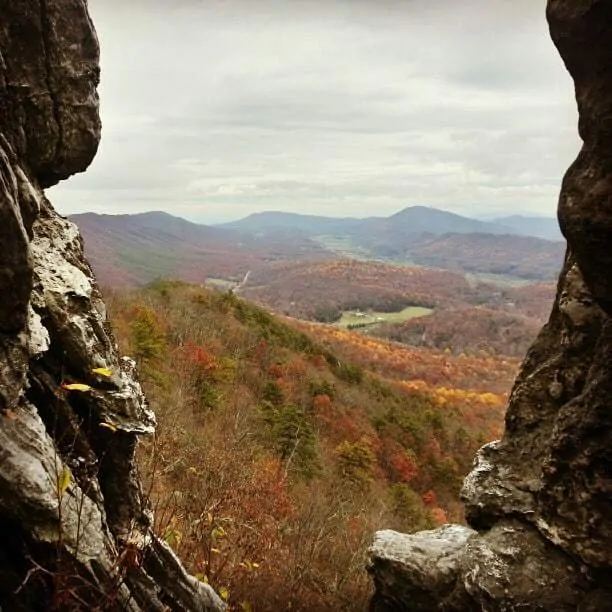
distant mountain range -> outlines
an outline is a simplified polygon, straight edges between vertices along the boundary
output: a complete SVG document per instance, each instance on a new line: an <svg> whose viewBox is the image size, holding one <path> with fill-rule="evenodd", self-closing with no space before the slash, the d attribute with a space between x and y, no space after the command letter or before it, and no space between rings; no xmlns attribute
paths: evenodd
<svg viewBox="0 0 612 612"><path fill-rule="evenodd" d="M249 270L255 283L258 272L273 263L341 258L384 261L487 274L502 274L530 280L551 280L560 269L564 247L555 219L513 216L486 222L431 208L417 206L405 209L389 217L347 218L342 219L280 212L255 213L239 221L212 226L200 225L162 212L122 215L77 214L71 217L80 227L84 237L86 250L102 283L109 285L139 285L160 277L172 277L199 283L211 278L240 278Z"/></svg>
<svg viewBox="0 0 612 612"><path fill-rule="evenodd" d="M427 233L435 235L441 235L449 233L480 233L500 235L504 234L534 237L554 241L561 241L562 237L556 219L543 217L513 216L503 217L489 221L481 221L446 211L422 206L412 206L404 209L388 217L371 217L362 219L350 218L337 218L273 211L254 213L240 220L228 223L220 224L216 227L232 229L251 233L256 232L268 232L279 229L299 231L309 235L323 235L336 234L357 235L369 232L389 231L389 229L405 234L416 234Z"/></svg>
<svg viewBox="0 0 612 612"><path fill-rule="evenodd" d="M293 235L287 240L279 230L277 237L260 237L233 230L196 224L163 212L150 212L132 215L103 215L92 213L77 214L69 217L81 228L87 254L102 284L113 286L141 285L161 277L182 279L189 282L202 283L209 277L234 278L242 277L248 270L256 270L272 262L290 260L311 259L315 260L329 258L331 253L313 241Z"/></svg>
<svg viewBox="0 0 612 612"><path fill-rule="evenodd" d="M557 219L546 217L534 217L518 215L501 217L494 220L495 223L512 230L510 233L515 233L519 235L529 236L556 241L563 241L564 239L560 231Z"/></svg>

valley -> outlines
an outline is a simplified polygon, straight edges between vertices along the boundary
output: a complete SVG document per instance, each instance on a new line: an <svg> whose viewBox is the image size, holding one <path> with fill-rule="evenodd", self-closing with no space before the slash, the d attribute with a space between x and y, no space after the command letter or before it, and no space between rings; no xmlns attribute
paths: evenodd
<svg viewBox="0 0 612 612"><path fill-rule="evenodd" d="M363 610L372 592L364 566L371 534L382 526L408 532L464 520L458 492L478 447L501 436L506 403L521 360L544 322L555 291L552 270L563 244L539 238L502 233L506 229L492 223L489 234L471 232L483 229L484 222L451 219L457 232L403 234L405 243L421 250L392 255L391 245L402 240L387 220L337 220L331 223L335 238L321 232L321 218L309 218L297 229L292 215L272 216L281 226L269 226L267 216L255 215L239 226L205 227L159 213L112 218L89 214L74 219L82 225L86 249L102 284L122 352L134 356L158 422L156 439L142 442L138 461L156 513L155 529L198 577L212 585L234 609ZM432 230L431 219L418 209L417 229ZM377 226L383 234L368 234L363 225ZM498 267L496 261L520 262ZM435 223L448 219L435 213ZM380 252L385 242L389 259Z"/></svg>
<svg viewBox="0 0 612 612"><path fill-rule="evenodd" d="M496 275L506 279L533 282L552 281L563 257L564 246L558 230L546 232L542 227L557 226L554 220L521 218L507 227L498 222L485 222L430 208L413 206L387 218L341 219L284 213L258 213L236 222L215 226L200 225L165 213L155 212L130 215L100 215L89 213L72 216L83 234L87 251L101 282L106 285L139 286L160 277L178 278L202 284L208 277L238 280L249 270L260 272L277 263L342 259L451 270L461 273ZM543 234L555 239L543 239Z"/></svg>
<svg viewBox="0 0 612 612"><path fill-rule="evenodd" d="M177 551L193 573L213 585L235 609L268 610L272 609L317 610L364 610L371 595L370 581L364 570L366 550L373 532L383 526L410 532L451 521L464 521L458 493L477 447L501 434L504 410L519 359L487 354L467 355L407 346L329 325L276 316L233 294L176 281L158 281L143 289L107 291L107 301L122 351L135 357L158 423L156 438L140 443L140 466L156 515L156 531Z"/></svg>
<svg viewBox="0 0 612 612"><path fill-rule="evenodd" d="M87 214L73 216L83 232L86 250L101 283L110 287L137 287L162 278L177 279L237 293L275 313L306 320L332 323L406 343L455 352L491 351L516 356L524 352L548 313L524 310L530 300L522 298L535 290L538 294L534 300L549 304L554 292L552 283L563 258L564 243L547 239L559 236L555 221L537 218L509 217L487 223L443 211L417 206L404 209L388 218L342 219L274 212L253 214L243 220L218 226L203 226L163 213L112 216Z"/></svg>
<svg viewBox="0 0 612 612"><path fill-rule="evenodd" d="M612 1L330 2L157 2L9 0L0 3L0 209L3 256L0 279L0 612L609 612L612 607L612 279L612 178ZM526 211L554 214L557 218L522 215Z"/></svg>

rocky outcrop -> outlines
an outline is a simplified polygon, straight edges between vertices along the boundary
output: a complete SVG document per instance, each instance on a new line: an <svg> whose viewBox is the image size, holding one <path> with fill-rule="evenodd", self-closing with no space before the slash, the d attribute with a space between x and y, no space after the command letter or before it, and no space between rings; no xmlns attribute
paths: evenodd
<svg viewBox="0 0 612 612"><path fill-rule="evenodd" d="M98 81L98 45L84 0L0 0L0 237L3 255L0 275L0 608L7 611L34 610L221 610L225 606L210 588L187 574L172 551L151 532L151 520L139 484L133 457L138 436L154 432L155 417L148 409L130 359L119 356L93 274L84 257L77 226L55 214L42 189L85 169L95 154L100 134L96 88Z"/></svg>
<svg viewBox="0 0 612 612"><path fill-rule="evenodd" d="M559 222L569 245L550 318L527 355L510 397L503 440L485 446L478 454L475 467L464 483L463 496L469 523L475 530L460 547L448 538L449 529L410 536L379 534L371 553L371 566L377 591L372 604L372 610L476 610L607 611L612 609L612 92L612 0L549 0L547 12L551 35L575 83L583 148L564 177L559 204ZM453 592L448 591L449 575L445 576L445 589L437 589L430 563L416 562L432 546L431 559L436 559L440 549L452 550ZM399 588L389 590L389 569L400 557L411 560L392 570ZM421 607L413 607L416 600L429 602Z"/></svg>
<svg viewBox="0 0 612 612"><path fill-rule="evenodd" d="M389 610L409 610L413 612L426 612L436 608L439 602L446 600L454 591L460 564L463 559L466 544L475 532L469 528L457 525L447 525L432 531L426 531L413 535L400 534L390 530L378 532L370 552L372 563L371 571L376 578L376 592L370 609L374 612Z"/></svg>

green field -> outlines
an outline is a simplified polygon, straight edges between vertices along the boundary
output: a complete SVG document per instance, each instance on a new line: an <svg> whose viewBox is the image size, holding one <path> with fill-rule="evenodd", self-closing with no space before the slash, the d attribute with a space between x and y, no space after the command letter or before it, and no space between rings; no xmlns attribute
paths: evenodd
<svg viewBox="0 0 612 612"><path fill-rule="evenodd" d="M349 311L344 311L341 318L336 324L345 328L352 325L371 326L384 322L395 323L400 323L407 320L419 317L427 316L433 314L433 309L416 306L410 306L398 312L393 312L389 313L368 311L359 313L353 310Z"/></svg>

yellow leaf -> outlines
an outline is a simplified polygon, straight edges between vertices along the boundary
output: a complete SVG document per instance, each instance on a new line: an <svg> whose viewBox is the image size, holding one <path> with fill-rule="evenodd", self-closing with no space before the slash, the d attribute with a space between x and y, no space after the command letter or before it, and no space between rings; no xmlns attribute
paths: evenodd
<svg viewBox="0 0 612 612"><path fill-rule="evenodd" d="M89 391L92 389L89 385L81 383L73 383L67 384L63 383L62 386L65 389L71 391L79 391L84 392Z"/></svg>
<svg viewBox="0 0 612 612"><path fill-rule="evenodd" d="M219 596L226 602L229 598L230 594L229 590L225 587L220 587L219 590Z"/></svg>
<svg viewBox="0 0 612 612"><path fill-rule="evenodd" d="M246 600L240 602L240 609L244 612L253 612L253 608L250 602Z"/></svg>
<svg viewBox="0 0 612 612"><path fill-rule="evenodd" d="M112 431L112 432L116 432L117 431L117 427L110 423L104 422L100 422L99 425L101 427L106 428Z"/></svg>
<svg viewBox="0 0 612 612"><path fill-rule="evenodd" d="M109 368L103 367L98 367L100 368L96 368L92 369L92 372L99 375L107 377L111 377L112 376L112 372Z"/></svg>
<svg viewBox="0 0 612 612"><path fill-rule="evenodd" d="M61 499L68 488L71 482L71 474L69 469L64 465L61 472L58 476L58 480L57 484L58 492Z"/></svg>
<svg viewBox="0 0 612 612"><path fill-rule="evenodd" d="M252 565L253 568L259 568L261 564L253 562Z"/></svg>

